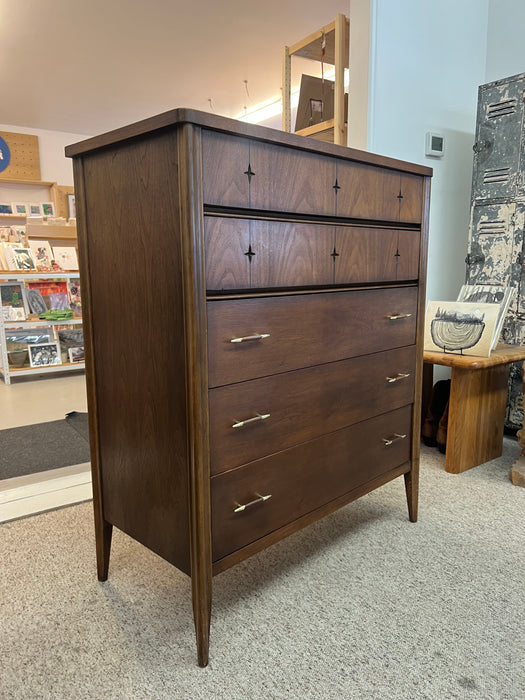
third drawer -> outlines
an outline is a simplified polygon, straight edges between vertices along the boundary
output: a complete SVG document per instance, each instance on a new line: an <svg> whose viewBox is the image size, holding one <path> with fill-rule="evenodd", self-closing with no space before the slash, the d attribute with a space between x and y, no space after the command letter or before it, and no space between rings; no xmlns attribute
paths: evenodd
<svg viewBox="0 0 525 700"><path fill-rule="evenodd" d="M412 403L414 398L415 345L374 354L293 371L213 389L209 393L210 437L210 465L212 474L216 474L385 412Z"/></svg>
<svg viewBox="0 0 525 700"><path fill-rule="evenodd" d="M389 288L242 299L207 301L209 386L214 387L381 351L415 344L417 305L417 287Z"/></svg>

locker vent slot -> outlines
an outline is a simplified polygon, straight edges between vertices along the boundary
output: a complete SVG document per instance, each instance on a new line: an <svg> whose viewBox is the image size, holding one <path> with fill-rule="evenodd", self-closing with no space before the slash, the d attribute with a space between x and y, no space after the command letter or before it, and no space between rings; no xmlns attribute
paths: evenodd
<svg viewBox="0 0 525 700"><path fill-rule="evenodd" d="M510 175L510 167L505 168L501 168L486 170L484 171L483 180L483 184L504 183L509 181Z"/></svg>
<svg viewBox="0 0 525 700"><path fill-rule="evenodd" d="M478 223L477 230L479 235L485 234L498 235L505 234L507 230L506 227L506 222L503 220L495 220L491 221L483 221Z"/></svg>
<svg viewBox="0 0 525 700"><path fill-rule="evenodd" d="M499 118L498 117L510 115L515 113L517 109L517 100L515 97L510 99L504 100L496 103L492 103L488 105L487 115L489 119Z"/></svg>

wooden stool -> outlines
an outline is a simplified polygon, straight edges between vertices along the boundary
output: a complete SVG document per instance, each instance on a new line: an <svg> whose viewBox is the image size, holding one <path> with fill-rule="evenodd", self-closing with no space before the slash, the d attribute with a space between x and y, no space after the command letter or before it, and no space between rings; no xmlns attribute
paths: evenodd
<svg viewBox="0 0 525 700"><path fill-rule="evenodd" d="M433 383L433 364L452 367L447 438L445 471L452 473L460 473L478 465L499 457L502 453L504 425L508 387L509 364L513 362L523 362L525 358L525 346L500 345L492 353L490 357L482 357L424 351L423 397L430 395ZM426 411L425 400L423 400L423 410Z"/></svg>

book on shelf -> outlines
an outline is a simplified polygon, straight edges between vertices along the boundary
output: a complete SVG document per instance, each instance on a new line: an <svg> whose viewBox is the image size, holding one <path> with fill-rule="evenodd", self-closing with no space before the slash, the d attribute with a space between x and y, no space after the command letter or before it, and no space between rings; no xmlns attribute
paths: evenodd
<svg viewBox="0 0 525 700"><path fill-rule="evenodd" d="M429 301L425 318L425 334L424 349L428 351L469 355L474 356L489 357L499 341L504 321L514 295L514 288L494 285L463 285L456 301Z"/></svg>

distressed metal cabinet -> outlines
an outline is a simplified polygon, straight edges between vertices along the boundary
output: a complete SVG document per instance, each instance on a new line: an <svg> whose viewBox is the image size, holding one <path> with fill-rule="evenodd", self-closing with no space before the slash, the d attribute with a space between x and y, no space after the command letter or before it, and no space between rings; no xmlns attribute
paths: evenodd
<svg viewBox="0 0 525 700"><path fill-rule="evenodd" d="M524 117L525 73L479 86L476 134L474 149L469 245L467 259L467 283L472 284L495 284L515 287L516 293L503 328L502 339L509 344L525 344L525 261L523 248L524 238L523 234L525 214L525 138ZM513 363L510 370L506 425L513 430L523 426L522 363Z"/></svg>
<svg viewBox="0 0 525 700"><path fill-rule="evenodd" d="M212 576L396 477L404 477L411 521L417 518L420 398L430 169L194 111L177 110L67 148L74 162L86 329L87 376L99 579L107 579L112 527L119 528L191 576L199 664L207 664L212 585Z"/></svg>

